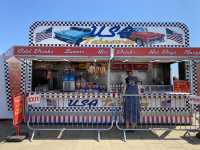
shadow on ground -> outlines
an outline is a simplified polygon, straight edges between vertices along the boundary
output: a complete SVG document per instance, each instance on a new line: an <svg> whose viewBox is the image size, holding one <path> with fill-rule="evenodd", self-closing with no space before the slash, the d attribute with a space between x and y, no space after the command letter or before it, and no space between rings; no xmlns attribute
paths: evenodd
<svg viewBox="0 0 200 150"><path fill-rule="evenodd" d="M196 145L200 145L200 139L199 139L194 135L196 134L192 135L189 137L185 136L187 137L182 136L181 138L186 141L190 144Z"/></svg>
<svg viewBox="0 0 200 150"><path fill-rule="evenodd" d="M162 131L158 133L159 132L151 131L128 131L127 133L126 131L127 139L128 140L184 140L191 144L195 145L200 144L200 139L196 138L194 133L190 135L192 136L188 137L183 137L184 132L181 133L181 135L174 136L170 136L171 132L178 132L176 131ZM98 135L97 131L64 131L61 139L64 140L97 140ZM0 120L0 142L4 142L6 137L15 133L15 130L12 125L12 121L10 120ZM123 132L114 127L112 130L108 131L102 131L101 134L101 140L123 140ZM34 140L61 140L57 138L59 131L37 131L34 136ZM29 137L30 137L32 132L28 130L28 129L25 124L22 127L22 132L24 132L29 133Z"/></svg>

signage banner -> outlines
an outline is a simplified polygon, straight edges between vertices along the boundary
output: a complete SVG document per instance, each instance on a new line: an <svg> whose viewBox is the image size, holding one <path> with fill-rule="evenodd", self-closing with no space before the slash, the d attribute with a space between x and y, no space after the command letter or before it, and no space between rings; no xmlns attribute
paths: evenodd
<svg viewBox="0 0 200 150"><path fill-rule="evenodd" d="M88 57L92 56L97 57L111 57L111 48L100 48L92 47L94 48L78 47L52 47L32 46L17 46L13 48L14 52L14 55L19 56L73 56L73 57L77 56ZM127 57L146 56L153 57L157 56L178 57L200 57L200 48L113 48L114 53L114 57L123 57L121 56Z"/></svg>
<svg viewBox="0 0 200 150"><path fill-rule="evenodd" d="M122 107L123 105L123 99L119 98L115 98L115 105L113 105L114 100L110 97L104 97L100 98L100 97L87 98L81 97L83 98L78 97L68 98L63 99L53 98L48 97L46 98L41 98L41 99L40 103L31 106L34 107L44 107L42 108L51 107L56 107L63 108L63 107L68 108L72 107L73 108L77 107L86 108L109 107ZM174 97L168 96L157 96L153 97L145 96L141 96L140 99L141 107L145 109L152 108L184 108L188 107L186 105L187 97L184 97L184 95L182 96L172 96Z"/></svg>
<svg viewBox="0 0 200 150"><path fill-rule="evenodd" d="M190 92L190 88L189 81L185 80L176 80L172 81L174 82L173 88L174 92L180 92L189 93Z"/></svg>
<svg viewBox="0 0 200 150"><path fill-rule="evenodd" d="M144 63L131 64L125 63L127 64L111 64L111 69L113 70L124 71L139 70L148 70L148 64Z"/></svg>
<svg viewBox="0 0 200 150"><path fill-rule="evenodd" d="M87 56L96 56L96 57L100 56L105 57L109 57L110 55L110 49L108 48L90 48L72 47L31 47L21 46L18 46L14 47L14 55L18 55L23 56L23 55L28 56Z"/></svg>
<svg viewBox="0 0 200 150"><path fill-rule="evenodd" d="M23 110L24 104L23 106L24 102L24 96L20 95L21 96L17 96L13 98L13 123L14 127L17 127L21 122L22 124L23 118Z"/></svg>
<svg viewBox="0 0 200 150"><path fill-rule="evenodd" d="M113 106L113 102L111 98L110 97L104 98L106 97L98 98L100 97L94 98L79 98L81 97L75 98L66 98L62 100L59 100L63 102L59 102L58 99L56 99L48 97L49 98L41 98L41 100L37 102L39 103L35 103L32 105L33 103L28 103L35 107L64 107L90 107L88 108L95 107L111 107Z"/></svg>
<svg viewBox="0 0 200 150"><path fill-rule="evenodd" d="M163 56L176 57L180 56L181 57L200 57L200 48L115 48L114 50L114 54L115 58L117 56L121 57L122 56L130 57L130 56L134 57L135 56L150 56L148 57L155 56Z"/></svg>
<svg viewBox="0 0 200 150"><path fill-rule="evenodd" d="M191 105L192 104L200 105L200 96L191 95L190 98Z"/></svg>
<svg viewBox="0 0 200 150"><path fill-rule="evenodd" d="M141 99L141 107L144 107L144 109L153 108L162 108L160 109L165 108L185 108L187 107L186 103L187 99L187 97L181 96L154 96L155 97L142 96ZM160 112L162 112L161 110Z"/></svg>
<svg viewBox="0 0 200 150"><path fill-rule="evenodd" d="M27 102L29 105L36 104L40 103L40 99L41 99L40 95L35 95L37 94L33 95L29 95L26 100L27 100Z"/></svg>
<svg viewBox="0 0 200 150"><path fill-rule="evenodd" d="M185 24L177 22L131 22L61 22L57 21L53 22L39 22L41 21L33 23L30 27L29 39L29 45L61 45L70 46L77 45L82 47L93 46L97 47L100 46L108 47L106 46L118 47L122 47L126 46L135 47L135 46L140 47L163 46L189 46L189 32L187 27Z"/></svg>

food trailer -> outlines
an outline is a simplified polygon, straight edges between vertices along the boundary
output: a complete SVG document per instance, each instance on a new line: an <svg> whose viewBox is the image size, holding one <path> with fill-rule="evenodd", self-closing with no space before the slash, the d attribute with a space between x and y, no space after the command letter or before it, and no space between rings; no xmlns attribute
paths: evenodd
<svg viewBox="0 0 200 150"><path fill-rule="evenodd" d="M25 102L24 121L27 122L28 127L34 131L41 130L58 130L63 132L65 130L97 130L100 138L100 131L110 130L114 124L122 131L139 129L143 130L157 128L175 129L177 125L191 127L193 124L193 113L195 105L191 106L190 99L190 94L197 95L199 91L197 75L200 48L189 48L189 35L187 26L181 23L148 23L82 22L36 22L30 27L29 40L29 46L16 46L10 49L5 55L5 65L8 75L7 86L8 108L12 109L12 99L18 95L25 95ZM124 125L123 107L124 99L127 95L123 92L125 84L126 72L134 70L139 81L138 84L139 91L138 95L128 95L130 96L138 96L140 104L140 117L137 121L137 127L126 129ZM171 64L177 64L178 68L177 76L173 76L171 69ZM197 123L195 122L194 130L197 128Z"/></svg>

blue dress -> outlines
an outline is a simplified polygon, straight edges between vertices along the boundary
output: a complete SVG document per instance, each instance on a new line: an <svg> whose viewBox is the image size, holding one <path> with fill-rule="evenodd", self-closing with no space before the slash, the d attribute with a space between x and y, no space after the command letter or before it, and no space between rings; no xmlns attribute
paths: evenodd
<svg viewBox="0 0 200 150"><path fill-rule="evenodd" d="M138 96L125 96L124 101L124 117L126 122L133 123L137 123L135 124L139 123L140 119L140 105L139 98ZM138 93L138 87L135 83L135 85L131 84L127 84L126 93L127 94L135 94L137 95Z"/></svg>

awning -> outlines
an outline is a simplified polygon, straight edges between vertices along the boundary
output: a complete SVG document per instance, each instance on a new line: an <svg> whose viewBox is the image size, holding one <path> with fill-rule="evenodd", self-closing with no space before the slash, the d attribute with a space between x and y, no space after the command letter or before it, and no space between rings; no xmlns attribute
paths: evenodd
<svg viewBox="0 0 200 150"><path fill-rule="evenodd" d="M160 59L164 60L169 59L181 60L186 59L200 59L200 48L192 48L188 47L190 48L115 48L114 51L114 58L119 59L127 58L132 59L139 59L137 58L146 59Z"/></svg>
<svg viewBox="0 0 200 150"><path fill-rule="evenodd" d="M78 60L82 61L87 60L95 60L93 59L102 60L109 60L110 58L110 48L99 48L87 47L89 48L83 47L51 47L33 46L16 46L14 47L13 48L13 54L15 57L22 58L42 59L47 60L61 60L65 59L72 60Z"/></svg>
<svg viewBox="0 0 200 150"><path fill-rule="evenodd" d="M101 60L107 60L111 59L120 60L127 58L131 60L143 59L146 60L158 59L165 60L170 59L177 60L181 60L188 59L186 60L196 59L200 59L200 48L193 48L189 47L183 48L168 48L164 47L154 48L112 48L90 47L54 47L32 46L16 46L11 49L12 51L13 56L21 58L27 58L60 59L81 60L90 60L94 59Z"/></svg>

